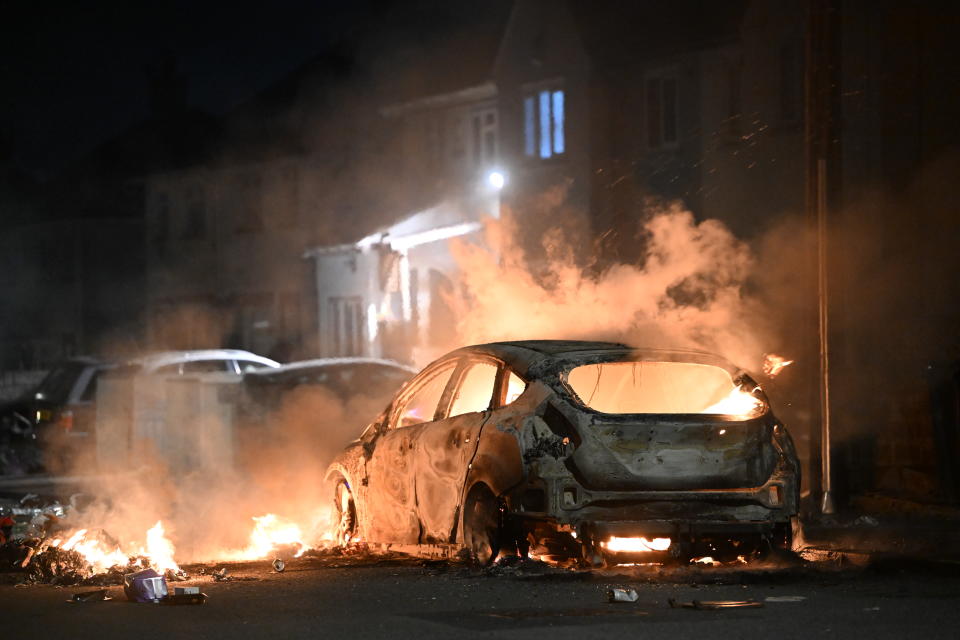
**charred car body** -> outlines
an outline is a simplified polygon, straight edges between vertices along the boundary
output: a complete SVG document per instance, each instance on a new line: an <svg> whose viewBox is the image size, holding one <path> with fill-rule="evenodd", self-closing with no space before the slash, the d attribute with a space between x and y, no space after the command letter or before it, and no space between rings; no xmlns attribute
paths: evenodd
<svg viewBox="0 0 960 640"><path fill-rule="evenodd" d="M335 493L341 543L355 538L421 553L431 548L465 549L482 562L492 561L502 549L558 558L580 557L591 563L637 558L743 555L766 548L789 547L799 499L799 465L791 438L772 412L759 386L748 375L716 356L698 352L634 349L622 344L557 341L528 341L487 344L457 350L431 364L401 390L381 417L336 459L327 472Z"/></svg>

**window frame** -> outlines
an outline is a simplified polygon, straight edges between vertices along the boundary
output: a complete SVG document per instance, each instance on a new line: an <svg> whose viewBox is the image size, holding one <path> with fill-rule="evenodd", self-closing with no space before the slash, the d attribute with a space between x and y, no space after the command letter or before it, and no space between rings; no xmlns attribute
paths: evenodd
<svg viewBox="0 0 960 640"><path fill-rule="evenodd" d="M446 419L451 417L450 412L453 406L455 392L463 382L469 369L477 364L493 365L496 369L490 399L486 408L478 412L467 412L471 413L480 413L499 408L500 386L503 369L503 363L495 358L479 356L464 356L451 377L440 404L443 408L442 415L439 419Z"/></svg>
<svg viewBox="0 0 960 640"><path fill-rule="evenodd" d="M420 372L411 382L408 387L402 389L400 395L394 400L387 413L388 417L385 423L385 431L390 431L407 428L440 420L440 407L448 406L448 395L450 391L450 384L456 374L459 367L461 358L454 358L439 361ZM425 385L437 375L441 374L443 369L450 368L450 377L448 377L439 399L432 419L424 421L415 425L399 426L400 411L413 396L420 392Z"/></svg>

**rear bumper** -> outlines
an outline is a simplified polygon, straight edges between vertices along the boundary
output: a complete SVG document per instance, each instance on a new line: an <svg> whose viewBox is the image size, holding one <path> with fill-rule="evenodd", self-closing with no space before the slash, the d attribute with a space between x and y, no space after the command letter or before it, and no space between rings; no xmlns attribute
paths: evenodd
<svg viewBox="0 0 960 640"><path fill-rule="evenodd" d="M512 515L521 519L546 521L571 531L593 530L602 535L662 535L672 537L679 534L701 535L764 532L778 524L787 523L797 514L799 497L799 477L791 470L781 464L762 486L728 489L669 491L597 491L584 488L568 473L548 473L531 477L529 482L512 492L506 499Z"/></svg>

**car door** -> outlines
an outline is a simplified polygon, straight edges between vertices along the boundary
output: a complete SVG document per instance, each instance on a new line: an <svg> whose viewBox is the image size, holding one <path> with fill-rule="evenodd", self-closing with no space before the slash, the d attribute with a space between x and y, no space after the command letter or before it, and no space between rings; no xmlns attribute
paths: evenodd
<svg viewBox="0 0 960 640"><path fill-rule="evenodd" d="M465 359L452 378L437 420L423 425L416 441L415 458L415 483L416 501L421 527L421 542L450 542L460 507L463 485L470 463L476 451L481 428L490 415L490 409L499 368L496 362L483 359Z"/></svg>
<svg viewBox="0 0 960 640"><path fill-rule="evenodd" d="M369 516L367 534L372 542L416 544L420 536L420 525L416 510L414 459L417 440L424 427L436 419L441 400L458 361L452 360L429 367L413 380L392 405L382 432L373 443L373 451L366 465L367 487L365 494L365 506Z"/></svg>

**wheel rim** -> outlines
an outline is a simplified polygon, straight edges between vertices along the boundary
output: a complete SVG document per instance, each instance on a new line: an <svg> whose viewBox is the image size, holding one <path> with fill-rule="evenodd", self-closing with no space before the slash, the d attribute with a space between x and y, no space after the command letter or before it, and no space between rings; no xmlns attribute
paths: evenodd
<svg viewBox="0 0 960 640"><path fill-rule="evenodd" d="M488 489L482 487L472 491L464 515L464 542L473 559L479 564L485 565L492 564L499 552L500 515L496 499Z"/></svg>
<svg viewBox="0 0 960 640"><path fill-rule="evenodd" d="M356 515L354 503L351 492L345 482L342 481L337 484L334 500L338 518L336 534L336 539L339 546L344 546L350 543L355 537L356 519Z"/></svg>

